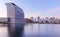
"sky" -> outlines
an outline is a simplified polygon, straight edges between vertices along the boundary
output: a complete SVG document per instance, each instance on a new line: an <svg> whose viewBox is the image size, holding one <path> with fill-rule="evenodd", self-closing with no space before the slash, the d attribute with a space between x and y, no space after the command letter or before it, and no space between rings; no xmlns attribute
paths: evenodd
<svg viewBox="0 0 60 37"><path fill-rule="evenodd" d="M11 2L9 3L13 2L14 3L18 6L23 9L25 16L25 18L35 17L40 16L41 18L46 17L55 17L60 18L60 0L0 0L0 17L7 17L7 11L5 3L8 3Z"/></svg>

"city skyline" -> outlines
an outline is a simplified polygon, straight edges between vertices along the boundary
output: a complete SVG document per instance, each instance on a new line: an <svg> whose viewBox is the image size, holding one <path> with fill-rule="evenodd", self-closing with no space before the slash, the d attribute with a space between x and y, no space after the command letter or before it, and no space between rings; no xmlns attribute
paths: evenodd
<svg viewBox="0 0 60 37"><path fill-rule="evenodd" d="M17 0L19 1L15 0L1 0L0 3L0 17L6 17L8 15L6 14L7 12L6 8L5 3L12 2L14 3L23 9L25 14L25 17L29 17L27 18L32 17L38 17L36 16L45 17L59 17L60 15L60 4L59 6L60 0Z"/></svg>

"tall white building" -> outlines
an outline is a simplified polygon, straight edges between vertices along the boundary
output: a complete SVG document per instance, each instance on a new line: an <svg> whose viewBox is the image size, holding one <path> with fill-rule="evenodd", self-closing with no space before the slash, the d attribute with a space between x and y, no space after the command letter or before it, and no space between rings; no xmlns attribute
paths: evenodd
<svg viewBox="0 0 60 37"><path fill-rule="evenodd" d="M24 21L24 14L23 10L13 3L6 3L7 9L7 18L8 16L11 20L11 23L23 23Z"/></svg>
<svg viewBox="0 0 60 37"><path fill-rule="evenodd" d="M18 6L13 3L6 3L7 9L7 17L8 17L10 21L10 25L9 26L10 30L8 31L12 32L11 35L16 35L16 37L19 33L20 32L21 32L24 28L24 14L23 9L19 8ZM18 30L18 34L17 32ZM20 30L21 30L21 31L20 31Z"/></svg>

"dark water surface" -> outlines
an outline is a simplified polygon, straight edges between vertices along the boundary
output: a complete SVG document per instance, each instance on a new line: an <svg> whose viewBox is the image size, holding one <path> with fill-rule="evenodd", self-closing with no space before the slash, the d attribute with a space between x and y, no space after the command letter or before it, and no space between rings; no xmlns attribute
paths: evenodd
<svg viewBox="0 0 60 37"><path fill-rule="evenodd" d="M24 28L23 35L21 36L26 37L60 37L60 24L28 24L24 26ZM0 37L8 37L9 36L8 33L7 27L0 27ZM20 35L21 35L21 34L20 33Z"/></svg>

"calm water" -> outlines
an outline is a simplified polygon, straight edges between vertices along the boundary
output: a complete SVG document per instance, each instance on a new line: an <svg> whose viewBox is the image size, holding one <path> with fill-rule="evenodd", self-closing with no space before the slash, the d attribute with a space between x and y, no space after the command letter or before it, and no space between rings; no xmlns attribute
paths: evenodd
<svg viewBox="0 0 60 37"><path fill-rule="evenodd" d="M23 37L60 37L60 24L26 24L28 25L24 26L24 30ZM8 33L7 27L0 27L0 37L8 37L9 36Z"/></svg>

